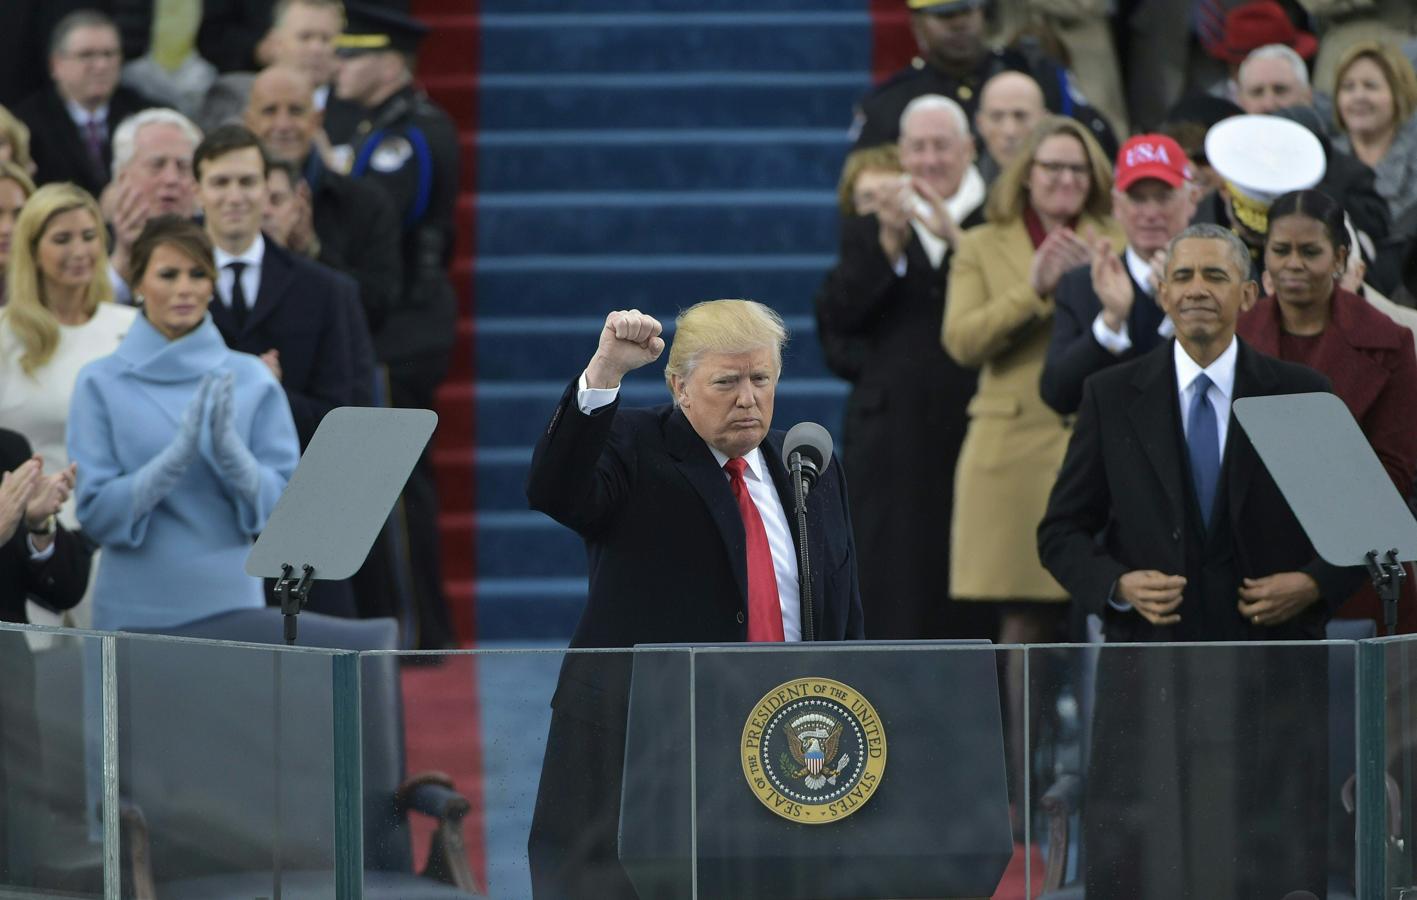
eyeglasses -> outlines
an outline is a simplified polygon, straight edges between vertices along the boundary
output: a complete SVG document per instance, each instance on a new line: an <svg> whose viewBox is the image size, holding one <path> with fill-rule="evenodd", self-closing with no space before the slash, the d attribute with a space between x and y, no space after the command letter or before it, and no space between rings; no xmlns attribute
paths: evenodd
<svg viewBox="0 0 1417 900"><path fill-rule="evenodd" d="M94 49L68 54L70 58L75 59L82 63L87 64L97 62L111 62L120 58L121 52L116 49Z"/></svg>
<svg viewBox="0 0 1417 900"><path fill-rule="evenodd" d="M1075 164L1053 161L1035 160L1033 164L1039 168L1047 175L1055 178L1065 173L1070 174L1080 179L1086 179L1090 177L1091 169L1087 164Z"/></svg>

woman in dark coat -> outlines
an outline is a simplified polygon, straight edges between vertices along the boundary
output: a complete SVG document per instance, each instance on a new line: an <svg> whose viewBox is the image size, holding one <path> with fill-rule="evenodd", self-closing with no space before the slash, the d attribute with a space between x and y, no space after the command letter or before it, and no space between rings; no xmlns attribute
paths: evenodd
<svg viewBox="0 0 1417 900"><path fill-rule="evenodd" d="M1265 247L1266 295L1238 321L1238 334L1260 352L1312 367L1330 378L1334 391L1350 410L1400 494L1409 496L1417 473L1417 361L1411 332L1338 284L1352 250L1341 207L1323 192L1308 190L1282 195L1271 207ZM1370 618L1382 623L1382 609L1370 584L1357 592L1338 612L1338 618ZM1399 631L1417 633L1417 591L1409 577L1399 607Z"/></svg>

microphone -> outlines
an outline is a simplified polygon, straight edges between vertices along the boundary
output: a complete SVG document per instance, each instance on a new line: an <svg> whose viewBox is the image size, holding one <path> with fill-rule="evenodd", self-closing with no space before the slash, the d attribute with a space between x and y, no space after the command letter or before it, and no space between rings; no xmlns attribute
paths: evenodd
<svg viewBox="0 0 1417 900"><path fill-rule="evenodd" d="M798 454L801 474L809 488L815 485L818 478L828 469L832 456L833 443L830 433L819 424L811 422L800 422L788 431L783 443L782 460L790 472L793 468L793 456Z"/></svg>

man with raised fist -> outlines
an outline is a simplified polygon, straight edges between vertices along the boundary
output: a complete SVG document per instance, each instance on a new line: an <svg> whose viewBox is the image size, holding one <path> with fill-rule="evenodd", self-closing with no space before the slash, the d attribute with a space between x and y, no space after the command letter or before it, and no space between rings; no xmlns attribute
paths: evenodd
<svg viewBox="0 0 1417 900"><path fill-rule="evenodd" d="M789 475L781 457L783 432L770 429L786 331L778 314L761 304L744 299L700 302L679 315L664 373L673 403L651 408L623 409L618 399L624 375L658 360L666 346L659 321L634 309L609 313L594 356L575 382L568 386L535 450L526 487L530 503L585 539L590 565L588 601L571 643L571 648L628 648L640 644L801 640L799 577ZM534 892L537 897L634 898L636 894L617 859L617 833L631 659L627 654L568 654L552 704L553 714L529 845ZM841 466L828 466L809 495L807 511L816 636L824 641L860 638L864 632L846 490Z"/></svg>

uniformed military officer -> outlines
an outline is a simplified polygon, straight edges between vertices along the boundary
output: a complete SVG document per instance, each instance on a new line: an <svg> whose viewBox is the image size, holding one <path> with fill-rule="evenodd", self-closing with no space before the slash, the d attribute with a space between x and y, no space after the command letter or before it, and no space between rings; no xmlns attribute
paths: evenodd
<svg viewBox="0 0 1417 900"><path fill-rule="evenodd" d="M1226 185L1222 195L1232 228L1250 249L1256 280L1263 269L1263 249L1268 227L1268 209L1278 197L1289 192L1312 188L1322 180L1327 167L1321 143L1308 129L1288 119L1269 115L1244 115L1224 119L1208 130L1205 142L1206 159Z"/></svg>
<svg viewBox="0 0 1417 900"><path fill-rule="evenodd" d="M1011 48L991 48L985 41L985 10L988 0L908 0L911 28L921 52L910 65L870 92L858 106L855 124L857 149L897 141L901 113L912 99L927 94L939 94L958 101L973 122L984 82L1001 71L1014 70L1030 74L1043 89L1047 107L1054 112L1074 118L1088 126L1110 158L1118 151L1117 139L1104 118L1072 87L1066 70L1037 49L1027 52Z"/></svg>
<svg viewBox="0 0 1417 900"><path fill-rule="evenodd" d="M373 336L377 355L387 368L390 405L405 408L433 408L435 391L446 375L456 328L456 301L446 273L453 245L457 190L458 144L453 121L413 83L414 54L428 27L407 15L368 5L348 3L346 31L335 41L339 62L333 99L326 112L326 127L334 147L332 164L353 177L378 183L392 199L401 223L404 283L401 297ZM427 452L405 488L408 535L419 620L418 646L425 648L448 646L453 637L442 593L437 534L437 497Z"/></svg>

